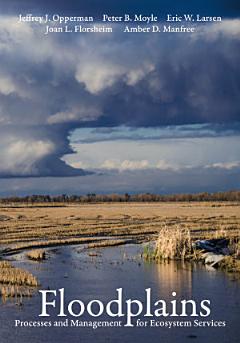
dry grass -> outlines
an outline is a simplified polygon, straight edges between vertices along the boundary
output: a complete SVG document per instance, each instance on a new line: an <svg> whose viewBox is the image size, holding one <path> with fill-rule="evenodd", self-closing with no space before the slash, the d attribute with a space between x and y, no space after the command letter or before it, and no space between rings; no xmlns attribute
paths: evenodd
<svg viewBox="0 0 240 343"><path fill-rule="evenodd" d="M26 255L29 259L37 261L41 261L45 259L46 258L46 254L44 250L42 249L38 249L36 250L32 250L26 253Z"/></svg>
<svg viewBox="0 0 240 343"><path fill-rule="evenodd" d="M5 261L1 261L0 266L0 283L5 284L13 285L26 286L32 286L34 287L38 286L38 282L36 278L30 273L27 271L20 268L16 268L12 266L9 262Z"/></svg>
<svg viewBox="0 0 240 343"><path fill-rule="evenodd" d="M9 298L20 297L18 298L25 297L31 297L33 293L33 289L29 288L30 287L25 287L13 285L10 286L6 285L1 285L0 288L0 296L4 299Z"/></svg>
<svg viewBox="0 0 240 343"><path fill-rule="evenodd" d="M226 256L225 259L220 262L220 268L228 272L233 273L240 273L240 259L237 259L232 256Z"/></svg>
<svg viewBox="0 0 240 343"><path fill-rule="evenodd" d="M146 246L143 256L146 260L154 260L158 261L165 260L176 260L180 259L184 260L205 261L205 254L201 251L197 250L193 248L193 241L190 230L177 226L173 228L164 227L160 230L159 235L154 248L150 248L149 246ZM231 255L224 258L217 266L228 272L240 273L240 246L239 231L235 236L229 237L227 231L222 228L211 232L206 232L205 239L220 238L225 238L229 239L229 247Z"/></svg>
<svg viewBox="0 0 240 343"><path fill-rule="evenodd" d="M12 297L16 297L31 296L33 288L38 286L38 282L36 278L32 274L27 271L20 268L16 268L8 261L0 261L0 295L4 298Z"/></svg>
<svg viewBox="0 0 240 343"><path fill-rule="evenodd" d="M128 239L129 240L107 240L100 242L93 243L89 243L87 246L88 249L93 248L99 248L104 247L117 246L126 244L131 243L133 243L133 241Z"/></svg>
<svg viewBox="0 0 240 343"><path fill-rule="evenodd" d="M180 259L188 259L191 257L193 252L191 235L190 234L190 230L186 229L181 229L178 225L174 228L163 227L160 231L154 250L150 251L145 251L145 258L149 259L164 260L169 259L173 260Z"/></svg>
<svg viewBox="0 0 240 343"><path fill-rule="evenodd" d="M41 247L53 247L65 245L71 245L91 243L94 244L94 242L99 243L104 241L97 238L85 237L87 238L79 238L59 239L40 241L34 241L23 243L19 243L12 245L8 248L6 248L3 252L4 255L10 255L18 253L26 249ZM109 240L105 238L104 242L106 243L106 247Z"/></svg>
<svg viewBox="0 0 240 343"><path fill-rule="evenodd" d="M40 206L35 207L30 205L12 206L5 206L0 207L0 215L9 217L10 219L6 221L0 221L0 250L10 253L16 253L26 249L31 249L49 247L66 244L84 244L97 243L99 238L107 243L107 238L111 237L124 240L131 238L138 242L151 240L155 240L164 225L170 230L177 226L190 230L192 239L199 238L203 238L208 235L212 235L217 230L225 230L227 237L235 237L239 234L240 224L240 204L234 203L199 203L195 202L193 203L117 203L66 205L62 206L57 203L58 207L51 206L49 207Z"/></svg>
<svg viewBox="0 0 240 343"><path fill-rule="evenodd" d="M9 261L1 260L0 261L0 272L2 269L9 268L13 268L13 267Z"/></svg>

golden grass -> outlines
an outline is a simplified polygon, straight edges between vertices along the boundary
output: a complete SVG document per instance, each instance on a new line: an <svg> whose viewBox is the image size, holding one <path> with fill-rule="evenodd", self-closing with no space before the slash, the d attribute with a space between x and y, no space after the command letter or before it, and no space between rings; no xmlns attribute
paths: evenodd
<svg viewBox="0 0 240 343"><path fill-rule="evenodd" d="M240 273L240 259L235 258L232 256L228 256L220 262L220 268L228 272L233 273Z"/></svg>
<svg viewBox="0 0 240 343"><path fill-rule="evenodd" d="M176 260L180 259L185 260L192 260L196 261L200 260L204 262L205 258L203 251L197 250L193 247L193 240L190 229L182 228L178 226L171 228L165 226L161 228L159 235L154 248L151 248L147 245L144 250L143 257L147 260L153 260L157 261L166 260ZM227 230L222 228L211 232L206 232L205 239L220 238L225 238L229 239L230 256L227 256L217 265L222 269L228 272L240 273L240 238L239 233L229 237Z"/></svg>
<svg viewBox="0 0 240 343"><path fill-rule="evenodd" d="M44 250L42 249L38 249L36 250L32 250L27 252L26 255L29 259L33 260L38 261L44 260L46 258L46 254Z"/></svg>
<svg viewBox="0 0 240 343"><path fill-rule="evenodd" d="M0 270L7 268L13 268L13 267L9 261L1 260L0 261Z"/></svg>
<svg viewBox="0 0 240 343"><path fill-rule="evenodd" d="M5 261L1 261L0 266L0 283L5 284L13 285L26 286L31 286L35 287L38 286L38 282L36 278L32 274L27 271L20 268L16 268L12 266L9 262Z"/></svg>
<svg viewBox="0 0 240 343"><path fill-rule="evenodd" d="M12 285L11 286L5 285L1 285L0 288L0 296L5 299L7 298L20 297L31 297L33 293L33 291L31 288L27 287Z"/></svg>
<svg viewBox="0 0 240 343"><path fill-rule="evenodd" d="M8 261L0 261L0 295L4 298L12 297L16 297L31 296L32 294L33 288L39 285L38 281L35 276L34 276L29 272L20 268L16 268Z"/></svg>
<svg viewBox="0 0 240 343"><path fill-rule="evenodd" d="M89 243L87 246L88 249L93 248L99 248L104 247L117 246L126 244L131 243L134 241L127 239L129 240L109 240L109 239L104 241L93 243Z"/></svg>
<svg viewBox="0 0 240 343"><path fill-rule="evenodd" d="M169 260L184 259L189 259L192 255L193 251L192 244L192 240L190 230L183 228L183 229L178 226L173 228L169 228L165 226L165 227L161 228L154 250L145 250L144 257L148 259L162 260L171 259Z"/></svg>
<svg viewBox="0 0 240 343"><path fill-rule="evenodd" d="M131 238L138 242L155 240L163 226L173 230L177 226L189 230L193 239L205 237L212 234L217 230L225 230L228 237L234 237L239 234L240 224L240 204L234 203L192 202L194 203L117 203L62 205L46 207L40 205L36 207L29 205L0 207L0 214L10 217L10 220L0 222L0 250L10 253L16 253L26 249L42 248L68 244L81 244L96 243L100 237L102 242L109 238L126 239Z"/></svg>
<svg viewBox="0 0 240 343"><path fill-rule="evenodd" d="M19 243L12 245L8 248L4 250L4 254L8 255L15 254L29 248L46 247L54 247L64 245L69 245L84 244L94 242L101 242L101 240L97 238L85 237L81 238L77 238L61 239L48 240L42 241L34 241L23 243ZM108 239L104 240L107 241L107 240Z"/></svg>

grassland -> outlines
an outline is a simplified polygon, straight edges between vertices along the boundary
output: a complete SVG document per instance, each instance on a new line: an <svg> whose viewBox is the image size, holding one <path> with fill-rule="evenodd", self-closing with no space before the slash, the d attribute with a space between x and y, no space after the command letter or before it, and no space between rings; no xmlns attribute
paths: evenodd
<svg viewBox="0 0 240 343"><path fill-rule="evenodd" d="M42 248L68 244L83 244L91 246L97 245L102 246L113 245L112 239L119 240L119 245L132 241L136 243L156 239L160 230L164 227L170 229L177 225L189 230L193 239L213 236L215 231L224 230L229 237L239 237L240 227L240 204L228 202L224 203L216 202L195 202L191 203L119 203L87 204L72 205L60 204L56 206L46 206L42 204L36 206L16 204L0 206L0 250L2 255L16 253L29 249Z"/></svg>

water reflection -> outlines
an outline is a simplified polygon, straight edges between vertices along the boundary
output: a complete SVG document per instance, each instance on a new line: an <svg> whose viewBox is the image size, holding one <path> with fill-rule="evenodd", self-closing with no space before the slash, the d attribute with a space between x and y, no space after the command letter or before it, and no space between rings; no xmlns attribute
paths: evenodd
<svg viewBox="0 0 240 343"><path fill-rule="evenodd" d="M156 275L158 282L159 288L163 296L167 298L169 294L169 292L174 290L178 295L185 293L190 299L192 294L192 286L193 282L192 275L192 265L189 263L185 263L182 261L176 262L171 261L167 262L159 263L155 266Z"/></svg>

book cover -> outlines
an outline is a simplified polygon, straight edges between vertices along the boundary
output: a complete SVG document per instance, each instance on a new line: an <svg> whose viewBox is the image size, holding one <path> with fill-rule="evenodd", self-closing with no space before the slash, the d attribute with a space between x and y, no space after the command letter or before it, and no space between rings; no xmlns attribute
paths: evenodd
<svg viewBox="0 0 240 343"><path fill-rule="evenodd" d="M240 135L240 4L233 0L206 1L82 0L57 1L33 0L0 0L0 339L0 343L107 342L160 342L239 343L240 255L240 155L239 151Z"/></svg>

